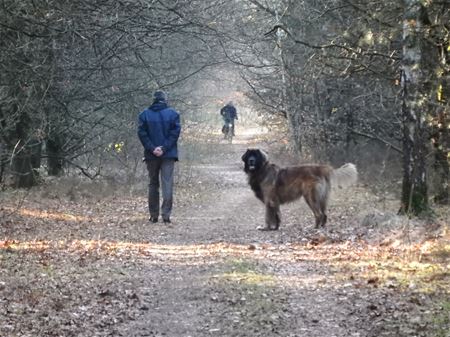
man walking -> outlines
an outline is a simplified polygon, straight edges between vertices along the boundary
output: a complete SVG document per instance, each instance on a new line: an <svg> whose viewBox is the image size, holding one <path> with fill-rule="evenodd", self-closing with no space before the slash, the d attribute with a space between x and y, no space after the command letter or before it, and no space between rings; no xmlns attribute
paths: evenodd
<svg viewBox="0 0 450 337"><path fill-rule="evenodd" d="M149 175L149 182L148 205L150 216L150 221L156 223L160 214L160 200L159 189L161 181L162 198L161 213L164 223L170 223L170 217L172 209L173 199L173 183L174 165L178 158L177 143L181 130L179 113L168 106L167 99L167 95L162 91L156 91L154 94L154 101L152 105L139 114L138 125L138 135L144 149L145 160Z"/></svg>

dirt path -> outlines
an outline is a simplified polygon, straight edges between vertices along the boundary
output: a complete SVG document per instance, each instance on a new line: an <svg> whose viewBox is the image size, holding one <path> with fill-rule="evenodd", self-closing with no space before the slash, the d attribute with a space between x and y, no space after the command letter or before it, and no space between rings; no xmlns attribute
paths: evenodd
<svg viewBox="0 0 450 337"><path fill-rule="evenodd" d="M217 144L218 155L196 165L202 184L208 186L204 196L192 205L177 208L174 218L174 224L168 228L160 225L151 230L157 240L150 240L156 243L162 243L167 251L159 256L164 262L156 267L152 258L145 264L143 278L154 282L143 281L144 287L150 289L143 299L149 309L137 322L122 327L123 334L134 336L308 336L312 337L355 336L400 336L399 332L382 334L384 329L389 330L389 313L385 319L377 310L380 305L392 312L397 311L395 301L372 286L367 287L364 282L352 280L352 276L335 266L344 250L351 249L338 245L319 248L314 245L336 236L333 231L317 232L313 227L313 216L303 203L296 203L283 208L284 220L283 228L276 232L259 232L255 228L264 222L264 209L248 187L240 158L248 146L255 146L248 137L238 137L233 145ZM339 217L344 227L350 216L342 211L330 217L330 224ZM337 234L344 246L354 237L343 230ZM348 196L344 196L336 202L346 203Z"/></svg>
<svg viewBox="0 0 450 337"><path fill-rule="evenodd" d="M429 316L429 297L419 288L404 289L399 278L381 279L376 259L394 259L399 251L389 246L372 246L367 241L368 228L361 226L361 211L370 201L366 190L358 189L334 195L330 205L329 228L317 232L313 227L313 217L302 201L282 208L282 228L275 232L262 232L255 230L264 220L263 207L248 187L240 158L247 146L255 146L250 136L240 136L233 145L221 143L214 144L215 154L198 161L191 169L195 188L191 190L178 190L172 225L148 224L145 212L146 198L121 195L98 200L72 191L68 200L39 190L31 194L21 204L20 210L11 211L17 204L3 198L0 251L0 336L155 336L159 337L248 336L366 337L373 336L433 336Z"/></svg>

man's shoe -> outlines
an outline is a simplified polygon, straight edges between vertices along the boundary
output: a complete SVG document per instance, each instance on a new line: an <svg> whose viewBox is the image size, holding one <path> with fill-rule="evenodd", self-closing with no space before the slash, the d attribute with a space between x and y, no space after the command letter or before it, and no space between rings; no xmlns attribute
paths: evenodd
<svg viewBox="0 0 450 337"><path fill-rule="evenodd" d="M158 217L151 217L150 216L149 221L153 223L157 223L158 221Z"/></svg>
<svg viewBox="0 0 450 337"><path fill-rule="evenodd" d="M171 222L170 218L164 218L163 221L165 224L170 224Z"/></svg>

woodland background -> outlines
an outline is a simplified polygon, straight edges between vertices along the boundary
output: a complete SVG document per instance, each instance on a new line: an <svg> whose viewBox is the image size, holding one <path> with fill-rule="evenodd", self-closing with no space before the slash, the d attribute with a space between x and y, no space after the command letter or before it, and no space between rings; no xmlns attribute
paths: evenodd
<svg viewBox="0 0 450 337"><path fill-rule="evenodd" d="M444 0L49 0L0 0L0 336L215 336L406 337L450 337L450 233L449 229L450 125L450 1ZM307 162L329 163L335 167L349 161L356 164L361 178L355 188L331 195L328 227L320 231L313 228L311 211L301 202L284 207L281 230L268 233L254 230L264 220L263 207L248 188L240 157L247 147L264 147L279 165ZM168 91L170 103L181 115L180 161L177 165L175 205L171 226L147 223L147 177L136 129L137 114L150 104L155 89ZM222 140L219 109L231 99L238 109L237 134L231 145Z"/></svg>

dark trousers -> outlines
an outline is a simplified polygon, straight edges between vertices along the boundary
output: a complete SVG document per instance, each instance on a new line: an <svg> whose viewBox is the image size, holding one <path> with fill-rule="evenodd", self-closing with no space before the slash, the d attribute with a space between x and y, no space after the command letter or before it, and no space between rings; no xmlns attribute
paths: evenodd
<svg viewBox="0 0 450 337"><path fill-rule="evenodd" d="M147 160L146 162L149 175L149 185L148 204L150 216L157 218L160 212L160 196L159 189L161 180L162 201L161 212L163 219L169 219L172 210L173 200L173 178L175 159L159 159Z"/></svg>
<svg viewBox="0 0 450 337"><path fill-rule="evenodd" d="M235 130L235 119L233 118L225 118L224 116L223 120L224 118L224 123L227 128L228 128L228 124L232 123L231 124L232 134L235 135L234 128Z"/></svg>

